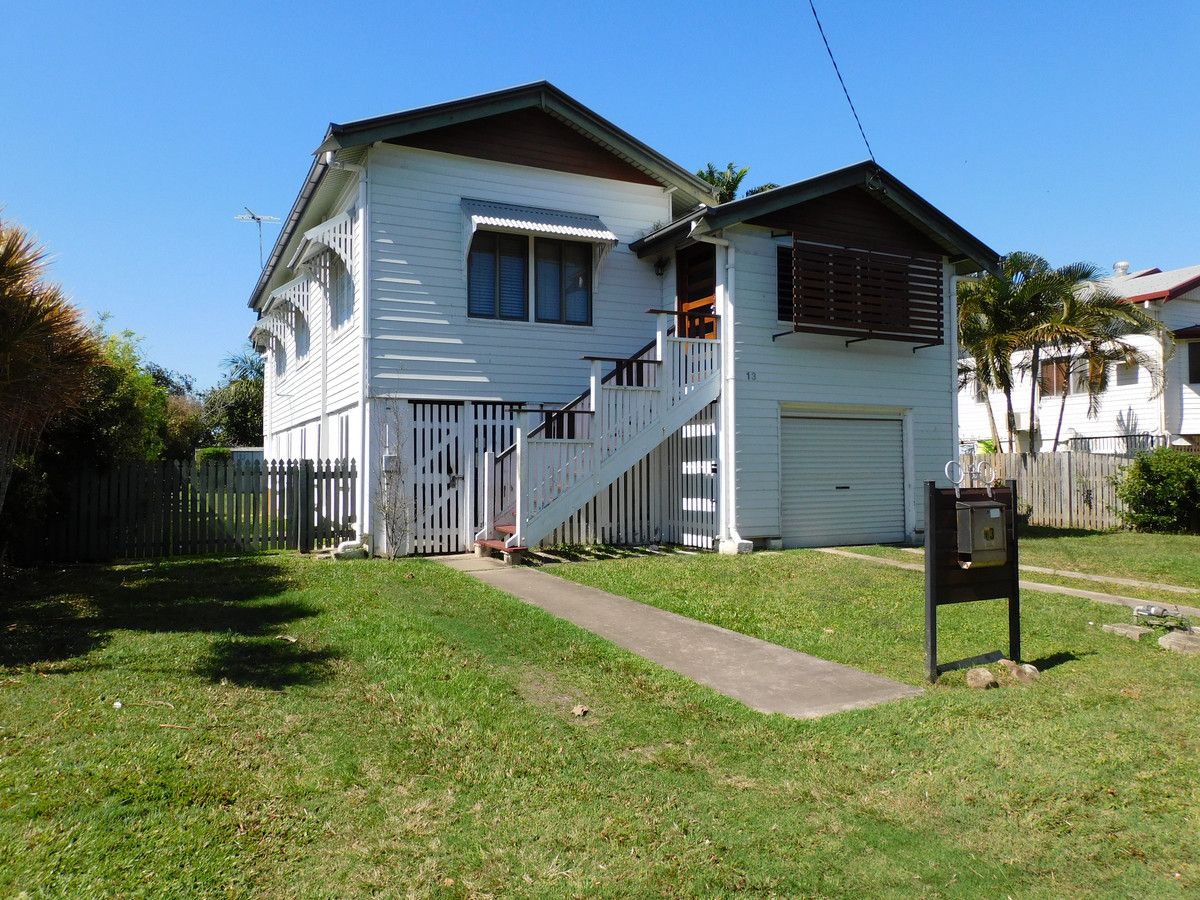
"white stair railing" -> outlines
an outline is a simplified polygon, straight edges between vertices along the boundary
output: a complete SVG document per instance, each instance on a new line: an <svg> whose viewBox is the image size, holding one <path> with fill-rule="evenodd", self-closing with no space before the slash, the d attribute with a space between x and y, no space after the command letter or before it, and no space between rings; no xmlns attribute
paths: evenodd
<svg viewBox="0 0 1200 900"><path fill-rule="evenodd" d="M658 312L655 341L630 359L587 358L591 364L588 390L561 411L543 412L540 426L530 412L519 415L513 445L501 453L485 456L484 499L484 525L476 539L493 538L496 527L512 519L513 531L504 541L508 547L531 546L539 541L720 395L720 356L718 339L673 336L676 314ZM604 362L614 362L617 368L602 378ZM563 426L567 416L580 417Z"/></svg>

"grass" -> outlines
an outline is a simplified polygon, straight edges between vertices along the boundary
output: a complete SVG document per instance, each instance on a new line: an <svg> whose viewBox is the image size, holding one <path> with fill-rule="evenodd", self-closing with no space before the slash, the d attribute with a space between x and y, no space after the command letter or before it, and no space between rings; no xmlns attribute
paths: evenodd
<svg viewBox="0 0 1200 900"><path fill-rule="evenodd" d="M1020 542L1021 564L1103 576L1112 576L1191 588L1197 592L1191 595L1144 586L1136 586L1027 571L1022 575L1027 580L1119 595L1169 604L1200 606L1200 535L1157 535L1129 532L1091 532L1033 527L1025 530ZM919 565L923 564L923 556L889 545L845 547L852 552Z"/></svg>
<svg viewBox="0 0 1200 900"><path fill-rule="evenodd" d="M1038 684L974 693L953 676L918 699L806 722L758 714L431 561L324 563L282 556L24 573L0 582L8 620L0 638L0 894L296 896L411 895L714 895L738 892L821 895L1046 896L1084 893L1183 896L1200 882L1200 796L1191 774L1200 744L1193 718L1200 695L1195 663L1104 634L1086 624L1119 610L1031 597L1025 622L1030 651L1047 670ZM635 595L910 681L920 680L919 594L909 573L796 551L741 558L622 559L560 566L558 572ZM986 603L948 611L947 653L994 637Z"/></svg>
<svg viewBox="0 0 1200 900"><path fill-rule="evenodd" d="M1200 589L1200 535L1149 534L1125 531L1097 532L1031 527L1021 540L1021 559L1026 563L1050 568L1137 579Z"/></svg>

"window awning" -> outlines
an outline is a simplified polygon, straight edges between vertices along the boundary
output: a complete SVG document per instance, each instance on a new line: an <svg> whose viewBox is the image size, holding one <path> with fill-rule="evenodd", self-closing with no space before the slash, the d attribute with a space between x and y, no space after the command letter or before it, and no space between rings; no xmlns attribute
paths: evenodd
<svg viewBox="0 0 1200 900"><path fill-rule="evenodd" d="M480 227L540 233L612 245L618 242L617 236L595 215L576 213L472 199L462 199L462 208L470 223L471 234Z"/></svg>

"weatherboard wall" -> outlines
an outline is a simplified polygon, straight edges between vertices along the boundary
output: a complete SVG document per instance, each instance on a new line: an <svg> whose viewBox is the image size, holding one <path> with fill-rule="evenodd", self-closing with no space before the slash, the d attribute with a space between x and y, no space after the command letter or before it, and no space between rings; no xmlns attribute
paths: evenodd
<svg viewBox="0 0 1200 900"><path fill-rule="evenodd" d="M781 535L780 412L802 415L862 415L903 420L906 463L906 517L910 530L922 528L923 511L918 492L923 481L942 477L944 463L956 454L953 414L955 383L949 343L912 352L912 344L870 340L847 347L844 338L815 335L791 335L783 341L772 341L772 335L791 330L791 324L777 319L777 240L767 229L743 226L726 232L735 250L734 304L736 345L735 379L738 528L743 538L775 538ZM954 320L947 290L946 326L949 331Z"/></svg>
<svg viewBox="0 0 1200 900"><path fill-rule="evenodd" d="M663 305L664 281L654 274L652 261L638 261L627 244L670 217L670 196L660 187L382 144L370 152L369 392L373 396L490 400L561 403L585 390L589 370L581 355L629 356L653 338L654 320L644 310ZM621 241L601 262L593 295L593 326L577 326L489 320L467 317L466 232L461 203L463 197L597 215Z"/></svg>

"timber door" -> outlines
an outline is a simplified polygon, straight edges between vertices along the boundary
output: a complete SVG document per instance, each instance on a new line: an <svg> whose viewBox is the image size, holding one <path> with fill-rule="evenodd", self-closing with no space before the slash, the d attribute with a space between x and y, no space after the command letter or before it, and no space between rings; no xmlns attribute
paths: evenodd
<svg viewBox="0 0 1200 900"><path fill-rule="evenodd" d="M715 246L707 243L698 243L681 250L676 253L677 309L680 314L677 319L677 334L682 337L701 338L716 338L716 320L701 314L715 312Z"/></svg>
<svg viewBox="0 0 1200 900"><path fill-rule="evenodd" d="M411 401L413 421L412 459L413 552L420 555L463 552L466 547L463 539L464 481L467 452L464 443L464 408L462 403L425 401Z"/></svg>

